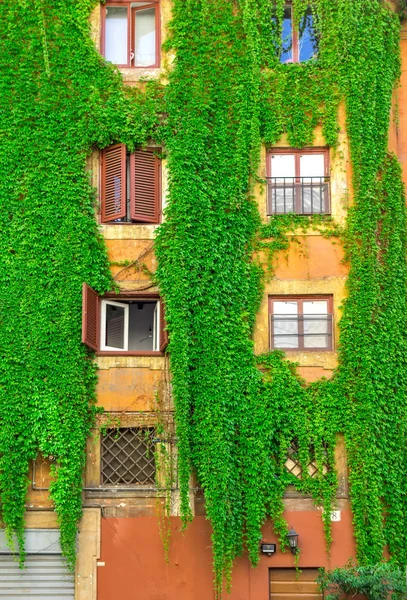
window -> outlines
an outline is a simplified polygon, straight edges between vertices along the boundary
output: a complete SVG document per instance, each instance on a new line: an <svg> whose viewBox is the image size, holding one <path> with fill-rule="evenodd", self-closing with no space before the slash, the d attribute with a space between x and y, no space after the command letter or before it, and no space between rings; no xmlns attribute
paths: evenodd
<svg viewBox="0 0 407 600"><path fill-rule="evenodd" d="M101 437L101 484L109 485L150 484L155 484L156 471L155 456L156 433L154 428L148 427L128 427L124 428L109 428Z"/></svg>
<svg viewBox="0 0 407 600"><path fill-rule="evenodd" d="M155 2L131 2L124 0L119 0L115 2L109 2L102 6L102 53L108 61L122 67L159 67L159 4Z"/></svg>
<svg viewBox="0 0 407 600"><path fill-rule="evenodd" d="M125 145L119 144L108 147L102 151L101 158L101 223L158 223L160 214L160 193L161 179L160 160L156 155L156 150L151 149L128 152Z"/></svg>
<svg viewBox="0 0 407 600"><path fill-rule="evenodd" d="M329 214L330 210L329 169L329 158L328 149L303 149L302 150L286 149L274 149L267 154L267 182L268 186L267 203L267 215L290 213L291 212L304 215L319 214Z"/></svg>
<svg viewBox="0 0 407 600"><path fill-rule="evenodd" d="M302 480L303 470L300 462L298 438L293 438L288 449L285 465L286 470L297 478ZM309 449L309 461L306 467L308 474L311 478L316 478L320 473L315 455L315 450L312 445ZM328 470L327 465L328 459L326 446L322 450L325 456L325 460L322 466L322 474L325 475Z"/></svg>
<svg viewBox="0 0 407 600"><path fill-rule="evenodd" d="M101 354L122 354L145 355L160 353L164 351L168 341L165 329L165 321L162 302L155 295L145 295L129 294L122 298L117 296L100 298L92 288L83 284L83 314L82 341L91 348Z"/></svg>
<svg viewBox="0 0 407 600"><path fill-rule="evenodd" d="M270 333L270 347L274 349L295 350L332 350L332 296L318 297L283 297L269 297Z"/></svg>
<svg viewBox="0 0 407 600"><path fill-rule="evenodd" d="M309 6L299 22L298 29L293 29L293 9L291 3L287 3L284 8L282 27L282 36L280 58L280 62L285 63L293 63L304 62L317 56L317 40L314 29L314 19L311 8Z"/></svg>

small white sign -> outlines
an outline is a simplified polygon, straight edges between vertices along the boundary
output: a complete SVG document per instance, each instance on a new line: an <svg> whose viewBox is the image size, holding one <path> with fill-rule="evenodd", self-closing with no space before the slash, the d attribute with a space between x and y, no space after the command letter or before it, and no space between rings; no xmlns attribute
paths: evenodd
<svg viewBox="0 0 407 600"><path fill-rule="evenodd" d="M339 510L333 510L335 511L331 511L331 521L333 522L337 522L341 521L341 511Z"/></svg>

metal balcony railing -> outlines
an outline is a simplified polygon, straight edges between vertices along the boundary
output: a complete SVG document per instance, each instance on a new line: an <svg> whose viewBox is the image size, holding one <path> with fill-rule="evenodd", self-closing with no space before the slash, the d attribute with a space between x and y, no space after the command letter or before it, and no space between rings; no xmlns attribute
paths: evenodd
<svg viewBox="0 0 407 600"><path fill-rule="evenodd" d="M330 177L267 177L268 190L267 199L267 214L270 215L290 213L295 213L304 215L321 214L330 214Z"/></svg>

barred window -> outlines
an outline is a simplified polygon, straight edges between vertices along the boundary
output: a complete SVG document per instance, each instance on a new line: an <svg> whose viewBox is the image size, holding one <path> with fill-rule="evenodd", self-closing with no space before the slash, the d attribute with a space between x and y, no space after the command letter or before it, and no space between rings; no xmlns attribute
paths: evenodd
<svg viewBox="0 0 407 600"><path fill-rule="evenodd" d="M156 433L154 428L148 427L129 427L127 428L116 428L108 429L105 434L101 436L101 484L113 485L124 484L155 484L156 469L155 458L155 441Z"/></svg>
<svg viewBox="0 0 407 600"><path fill-rule="evenodd" d="M267 199L267 215L275 215L289 213L295 213L303 215L322 214L330 214L329 152L327 148L311 148L298 150L291 148L273 148L267 154L267 182L268 186Z"/></svg>
<svg viewBox="0 0 407 600"><path fill-rule="evenodd" d="M298 440L294 437L288 449L285 467L290 474L294 475L298 479L302 479L303 473L299 458L299 447ZM310 477L313 478L317 477L320 472L317 466L314 449L311 446L310 451L310 460L306 468ZM323 463L322 470L322 474L325 475L328 470L327 465ZM326 456L326 449L324 449L325 454Z"/></svg>

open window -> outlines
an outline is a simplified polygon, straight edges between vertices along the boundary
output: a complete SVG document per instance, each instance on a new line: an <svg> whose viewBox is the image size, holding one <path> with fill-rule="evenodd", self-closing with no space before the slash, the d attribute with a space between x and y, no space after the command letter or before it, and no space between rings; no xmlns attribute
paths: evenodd
<svg viewBox="0 0 407 600"><path fill-rule="evenodd" d="M332 306L333 302L332 296L313 296L295 297L282 296L278 297L269 297L270 335L270 348L274 349L314 351L319 350L332 350L333 324Z"/></svg>
<svg viewBox="0 0 407 600"><path fill-rule="evenodd" d="M84 284L83 289L83 316L82 341L91 348L101 354L117 354L148 355L163 352L167 345L168 341L165 323L163 304L157 296L133 294L129 294L125 297L99 297L93 289Z"/></svg>
<svg viewBox="0 0 407 600"><path fill-rule="evenodd" d="M121 67L158 67L160 62L160 51L159 3L153 0L142 2L131 2L127 0L116 0L102 5L102 53L107 60Z"/></svg>
<svg viewBox="0 0 407 600"><path fill-rule="evenodd" d="M330 213L330 203L329 152L327 148L313 148L300 150L289 148L276 148L267 153L267 182L268 186L267 203L267 215L293 213L306 215Z"/></svg>
<svg viewBox="0 0 407 600"><path fill-rule="evenodd" d="M314 17L312 12L311 7L307 7L306 11L299 19L295 18L299 25L294 28L294 20L293 7L291 2L287 1L284 7L283 19L281 28L282 34L280 57L280 62L285 63L295 63L304 62L316 57L318 50L318 41L315 29ZM277 26L277 17L274 17L274 21Z"/></svg>
<svg viewBox="0 0 407 600"><path fill-rule="evenodd" d="M129 152L124 144L116 144L103 150L101 154L101 222L110 224L131 223L149 223L153 224L159 222L161 203L161 162L157 155L158 149L149 148L145 150L138 149L133 152Z"/></svg>

